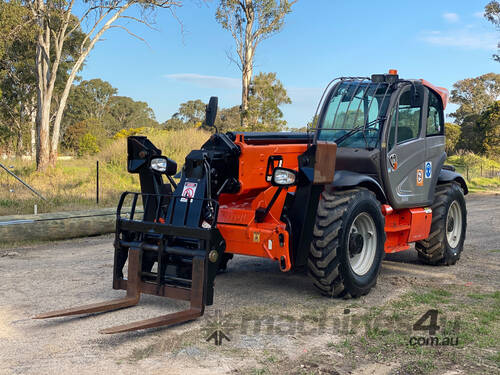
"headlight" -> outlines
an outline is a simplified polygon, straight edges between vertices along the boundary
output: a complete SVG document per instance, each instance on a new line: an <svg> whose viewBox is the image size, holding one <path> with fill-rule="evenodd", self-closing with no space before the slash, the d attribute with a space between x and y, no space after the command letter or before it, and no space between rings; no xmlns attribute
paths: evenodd
<svg viewBox="0 0 500 375"><path fill-rule="evenodd" d="M272 184L276 186L290 186L295 185L297 176L297 172L295 170L284 168L278 167L274 169L272 177Z"/></svg>
<svg viewBox="0 0 500 375"><path fill-rule="evenodd" d="M156 171L161 173L166 172L167 168L167 159L165 158L154 158L153 160L152 158L150 165L152 169Z"/></svg>

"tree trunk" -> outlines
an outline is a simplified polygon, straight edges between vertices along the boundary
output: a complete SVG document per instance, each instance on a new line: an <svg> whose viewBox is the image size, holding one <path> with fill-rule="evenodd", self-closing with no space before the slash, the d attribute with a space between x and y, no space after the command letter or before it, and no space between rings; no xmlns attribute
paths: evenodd
<svg viewBox="0 0 500 375"><path fill-rule="evenodd" d="M30 118L31 132L31 161L36 160L36 154L37 156L36 147L36 111L33 106L31 109L30 115L31 119Z"/></svg>
<svg viewBox="0 0 500 375"><path fill-rule="evenodd" d="M38 141L39 139L36 162L38 171L45 171L49 164L50 145L49 142L50 120L50 110L52 94L52 88L50 84L50 74L49 70L50 52L50 30L44 18L45 3L41 0L37 0L37 7L38 11L37 20L37 24L43 30L38 35L36 55L37 79L38 83L37 90L37 107L36 122Z"/></svg>
<svg viewBox="0 0 500 375"><path fill-rule="evenodd" d="M37 170L43 171L51 164L55 164L57 158L60 133L60 126L68 95L76 74L95 44L117 19L132 5L139 2L131 1L119 6L112 6L102 15L96 19L94 26L84 39L80 47L80 54L72 68L60 101L57 106L56 117L53 126L52 140L50 137L50 118L51 106L55 83L64 44L68 35L67 30L70 20L72 10L75 0L70 0L63 11L64 15L59 29L52 29L48 21L48 15L44 0L34 0L31 9L35 15L40 30L38 35L36 55L37 80L38 84L37 91L37 108L36 123L38 140L37 147ZM91 36L103 19L105 22L95 35ZM111 13L114 9L114 14L105 21L106 15ZM54 42L54 47L51 52L51 34Z"/></svg>
<svg viewBox="0 0 500 375"><path fill-rule="evenodd" d="M16 154L17 156L21 156L23 152L23 140L22 127L22 123L16 121L17 132L16 137L17 135L16 146Z"/></svg>
<svg viewBox="0 0 500 375"><path fill-rule="evenodd" d="M61 96L58 108L54 122L51 142L50 161L51 165L55 165L56 161L57 161L60 132L60 128L64 111L69 94L77 72L88 54L82 54L75 64L68 78L63 92Z"/></svg>
<svg viewBox="0 0 500 375"><path fill-rule="evenodd" d="M249 89L253 72L253 60L255 48L255 42L252 37L252 32L255 16L255 11L253 5L252 0L248 0L246 4L245 15L246 13L247 21L245 28L245 35L242 68L242 94L241 117L241 127L248 127L249 92Z"/></svg>
<svg viewBox="0 0 500 375"><path fill-rule="evenodd" d="M241 117L241 126L246 128L247 123L249 104L248 105L249 99L249 88L251 80L251 70L246 65L243 69L242 78L242 94Z"/></svg>
<svg viewBox="0 0 500 375"><path fill-rule="evenodd" d="M50 111L50 106L45 103L41 103L39 107L36 120L37 136L39 141L37 146L37 156L36 160L37 164L37 171L44 171L49 165L50 144L49 141L49 125L50 117L48 112Z"/></svg>

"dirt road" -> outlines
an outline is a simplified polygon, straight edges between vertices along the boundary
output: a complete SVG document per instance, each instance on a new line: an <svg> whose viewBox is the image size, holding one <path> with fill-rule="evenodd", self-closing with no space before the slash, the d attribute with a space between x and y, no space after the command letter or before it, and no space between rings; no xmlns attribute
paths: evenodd
<svg viewBox="0 0 500 375"><path fill-rule="evenodd" d="M44 244L22 248L0 250L0 373L13 374L105 373L182 374L248 373L255 374L281 373L368 374L405 374L434 373L439 374L500 373L498 295L500 288L500 195L472 195L467 198L469 224L465 249L460 262L454 267L432 267L419 264L414 250L389 256L384 261L378 284L367 296L354 300L327 299L319 296L304 273L281 273L277 264L261 259L237 257L229 264L228 272L217 277L215 304L207 308L206 316L196 321L168 329L158 329L108 336L99 334L98 329L176 311L185 307L184 303L144 295L139 306L105 314L40 321L30 320L31 316L48 310L119 297L124 293L112 290L112 236ZM457 315L466 322L459 334L462 344L455 347L413 347L408 344L413 323L428 309L434 306L451 321ZM217 326L217 316L228 339L219 346L205 340ZM394 319L393 325L379 328L383 312L389 312Z"/></svg>

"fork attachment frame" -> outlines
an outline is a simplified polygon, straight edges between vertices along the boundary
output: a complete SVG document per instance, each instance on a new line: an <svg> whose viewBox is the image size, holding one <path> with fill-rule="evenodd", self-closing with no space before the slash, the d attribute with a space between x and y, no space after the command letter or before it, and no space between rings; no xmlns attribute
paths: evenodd
<svg viewBox="0 0 500 375"><path fill-rule="evenodd" d="M214 281L221 258L225 249L225 243L218 229L213 225L207 228L190 226L186 220L179 224L170 219L175 215L163 215L161 209L156 210L156 214L152 221L134 220L138 196L142 198L144 207L148 207L153 200L156 205L174 210L179 201L184 203L184 218L190 217L190 206L196 210L196 197L187 200L182 197L133 193L126 192L121 197L117 212L117 225L114 245L115 249L113 273L113 289L121 289L127 292L124 298L40 314L33 319L40 319L105 312L137 305L142 293L181 300L190 301L190 309L149 319L104 329L99 332L106 334L111 334L172 325L193 320L203 315L205 306L213 304L213 295ZM127 195L132 195L132 206L129 213L121 213L123 204ZM123 269L128 259L128 276L124 277ZM154 263L157 263L156 272L152 272ZM207 200L200 199L200 204Z"/></svg>
<svg viewBox="0 0 500 375"><path fill-rule="evenodd" d="M143 250L139 247L130 247L128 251L128 279L121 278L113 281L119 289L125 289L127 293L125 298L119 299L62 310L54 311L36 316L34 319L41 319L104 312L110 311L132 306L137 305L139 301L141 293L157 295L190 301L190 308L186 310L154 318L113 327L101 330L100 333L109 334L125 332L157 327L167 326L192 320L203 315L205 304L203 299L205 271L205 259L201 256L194 256L192 263L192 275L193 273L192 286L190 289L173 287L165 285L158 289L153 284L141 281L141 261Z"/></svg>

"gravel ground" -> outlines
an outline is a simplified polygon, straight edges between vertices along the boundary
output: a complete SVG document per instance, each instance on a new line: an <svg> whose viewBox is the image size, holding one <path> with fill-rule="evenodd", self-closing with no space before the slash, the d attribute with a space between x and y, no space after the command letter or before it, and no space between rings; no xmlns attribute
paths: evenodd
<svg viewBox="0 0 500 375"><path fill-rule="evenodd" d="M266 260L237 256L229 265L228 272L218 276L214 306L207 307L205 316L193 322L173 327L107 336L98 333L99 329L177 311L186 307L186 303L145 295L138 306L105 314L37 321L29 317L49 310L120 297L125 292L112 290L112 237L108 236L43 244L26 247L0 250L0 373L13 374L94 373L166 373L170 374L259 373L255 368L260 364L286 361L292 363L306 353L330 351L330 362L334 344L342 341L342 334L329 328L330 323L324 323L326 316L341 319L347 308L384 305L394 300L415 286L430 287L452 285L474 286L483 291L500 291L500 195L476 195L467 196L468 228L466 244L461 260L454 267L432 267L419 264L414 250L388 256L384 262L377 286L365 297L348 301L320 297L304 273L281 273L277 264ZM328 374L394 374L399 363L371 363L360 359L357 363L339 353ZM224 329L231 341L218 346L205 340L215 325L217 313L221 316Z"/></svg>

